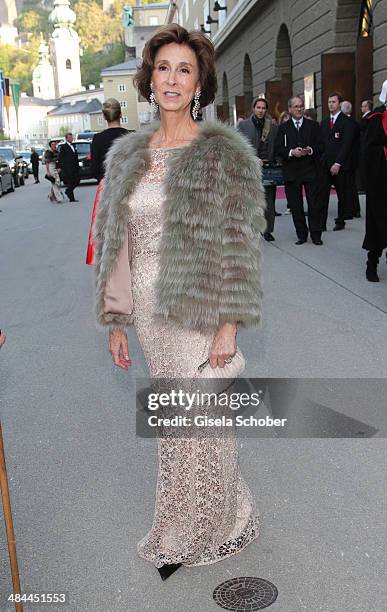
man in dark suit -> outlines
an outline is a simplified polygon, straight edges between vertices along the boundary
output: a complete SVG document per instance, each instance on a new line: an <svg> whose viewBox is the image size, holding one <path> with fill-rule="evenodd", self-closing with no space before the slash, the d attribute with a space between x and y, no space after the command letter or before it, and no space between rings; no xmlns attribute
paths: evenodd
<svg viewBox="0 0 387 612"><path fill-rule="evenodd" d="M368 251L366 275L367 280L371 282L379 282L377 267L383 252L387 247L387 128L387 79L383 83L379 99L382 105L374 109L368 119L368 124L366 143L366 166L367 178L366 201L366 233L362 247Z"/></svg>
<svg viewBox="0 0 387 612"><path fill-rule="evenodd" d="M304 101L298 96L293 96L288 103L288 108L290 119L280 125L275 145L276 154L282 158L286 197L290 208L298 239L296 246L307 242L308 228L305 217L303 201L303 187L305 191L308 208L308 218L309 230L312 241L315 245L322 245L321 237L322 225L322 215L321 202L318 196L318 180L319 174L318 169L319 157L323 149L322 137L318 123L304 117Z"/></svg>
<svg viewBox="0 0 387 612"><path fill-rule="evenodd" d="M369 123L368 119L373 109L373 104L371 100L362 100L361 107L362 117L359 124L360 126L360 135L359 158L359 167L360 189L361 191L365 192L366 188L366 165L365 154L366 144L367 130Z"/></svg>
<svg viewBox="0 0 387 612"><path fill-rule="evenodd" d="M31 147L31 153L30 160L34 177L35 181L35 184L39 183L39 157L35 149L35 147Z"/></svg>
<svg viewBox="0 0 387 612"><path fill-rule="evenodd" d="M359 124L352 116L352 104L348 101L343 101L341 105L341 111L349 118L352 134L352 143L350 152L349 167L346 173L346 200L345 219L361 218L361 212L357 186L357 170L359 162L360 134L360 128Z"/></svg>
<svg viewBox="0 0 387 612"><path fill-rule="evenodd" d="M272 123L272 119L268 112L268 103L266 99L262 98L257 98L252 105L253 112L249 119L240 121L237 128L252 144L263 166L271 166L274 162L274 148L278 127ZM275 214L276 185L271 184L269 185L264 185L266 198L266 205L265 216L267 223L266 231L263 235L266 241L274 241L275 239L272 233L274 229Z"/></svg>
<svg viewBox="0 0 387 612"><path fill-rule="evenodd" d="M350 163L350 153L352 141L352 132L349 119L341 112L340 105L343 100L340 94L336 93L329 94L328 101L328 107L331 114L321 122L321 128L324 147L322 158L321 189L321 194L323 209L323 231L326 231L326 223L327 219L331 185L335 185L338 201L338 213L335 223L334 231L343 230L345 227L346 205L346 178L345 171L349 169Z"/></svg>
<svg viewBox="0 0 387 612"><path fill-rule="evenodd" d="M66 142L61 145L59 155L59 163L61 171L61 178L66 187L65 192L71 203L72 202L77 202L74 196L74 189L79 183L79 164L77 151L73 145L73 133L66 133L65 138Z"/></svg>

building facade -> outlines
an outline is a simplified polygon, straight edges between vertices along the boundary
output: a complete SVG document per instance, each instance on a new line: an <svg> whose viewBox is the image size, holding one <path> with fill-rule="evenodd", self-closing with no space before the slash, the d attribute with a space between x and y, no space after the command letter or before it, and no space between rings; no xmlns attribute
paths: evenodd
<svg viewBox="0 0 387 612"><path fill-rule="evenodd" d="M0 43L14 45L18 34L17 29L13 24L17 16L17 8L15 0L0 0Z"/></svg>
<svg viewBox="0 0 387 612"><path fill-rule="evenodd" d="M6 129L10 139L16 141L21 141L27 143L37 142L46 143L48 136L48 124L47 113L56 106L57 101L44 99L37 97L28 96L23 92L20 98L18 112L18 124L16 118L16 110L12 98L11 100L9 124Z"/></svg>
<svg viewBox="0 0 387 612"><path fill-rule="evenodd" d="M89 101L78 101L74 100L61 104L47 113L48 137L64 136L67 131L71 131L75 135L80 132L88 130L92 130L95 123L93 119L95 113L101 113L102 105L99 99L96 98Z"/></svg>
<svg viewBox="0 0 387 612"><path fill-rule="evenodd" d="M382 83L387 77L387 0L293 0L218 0L175 0L169 13L169 22L177 22L189 29L202 29L211 37L217 52L218 91L214 105L217 117L234 125L238 118L250 116L252 98L264 93L269 102L271 113L276 115L285 108L290 95L301 94L306 96L306 104L317 109L319 118L326 113L326 102L329 92L336 90L353 103L359 117L361 100L371 98L376 102Z"/></svg>
<svg viewBox="0 0 387 612"><path fill-rule="evenodd" d="M159 27L167 23L170 6L168 2L141 4L140 0L137 1L135 6L125 6L123 13L124 36L126 55L126 62L104 69L101 74L105 96L105 99L112 97L119 100L122 111L122 125L128 129L138 130L141 125L149 123L152 117L149 102L139 95L133 84L133 78L141 61L144 46L147 41Z"/></svg>
<svg viewBox="0 0 387 612"><path fill-rule="evenodd" d="M142 57L143 48L146 42L159 27L167 22L169 3L157 3L141 4L140 0L137 0L136 6L126 6L124 9L124 39L126 51L126 59L133 57Z"/></svg>
<svg viewBox="0 0 387 612"><path fill-rule="evenodd" d="M122 113L121 123L126 129L138 130L141 124L149 123L151 116L149 102L139 95L133 84L133 77L141 60L134 58L123 63L104 69L101 74L105 98L115 98L120 102Z"/></svg>

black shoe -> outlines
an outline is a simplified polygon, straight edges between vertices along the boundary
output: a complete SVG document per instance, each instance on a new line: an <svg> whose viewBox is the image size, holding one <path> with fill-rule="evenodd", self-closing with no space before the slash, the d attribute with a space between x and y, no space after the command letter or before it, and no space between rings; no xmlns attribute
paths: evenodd
<svg viewBox="0 0 387 612"><path fill-rule="evenodd" d="M275 239L273 235L271 233L267 232L263 234L263 236L265 240L271 242L269 241L274 241Z"/></svg>
<svg viewBox="0 0 387 612"><path fill-rule="evenodd" d="M336 224L333 229L333 231L337 231L344 230L345 228L345 224Z"/></svg>
<svg viewBox="0 0 387 612"><path fill-rule="evenodd" d="M275 213L276 218L277 217L282 216L282 213L276 212Z"/></svg>
<svg viewBox="0 0 387 612"><path fill-rule="evenodd" d="M37 184L40 183L40 182L41 181L37 180L33 183Z"/></svg>
<svg viewBox="0 0 387 612"><path fill-rule="evenodd" d="M73 202L79 202L79 200L75 199L71 199L68 201Z"/></svg>
<svg viewBox="0 0 387 612"><path fill-rule="evenodd" d="M299 245L303 244L307 242L307 239L299 239L296 243L295 241L295 245Z"/></svg>
<svg viewBox="0 0 387 612"><path fill-rule="evenodd" d="M320 239L316 240L312 240L313 244L316 245L323 245L323 241Z"/></svg>
<svg viewBox="0 0 387 612"><path fill-rule="evenodd" d="M344 219L345 221L349 220L352 220L353 218L353 216L345 216Z"/></svg>
<svg viewBox="0 0 387 612"><path fill-rule="evenodd" d="M369 282L379 282L380 279L379 279L376 268L377 267L373 266L371 267L367 265L366 272L366 277Z"/></svg>
<svg viewBox="0 0 387 612"><path fill-rule="evenodd" d="M177 564L168 564L164 565L160 568L157 568L159 572L162 579L163 580L165 580L177 570L183 564L179 563Z"/></svg>

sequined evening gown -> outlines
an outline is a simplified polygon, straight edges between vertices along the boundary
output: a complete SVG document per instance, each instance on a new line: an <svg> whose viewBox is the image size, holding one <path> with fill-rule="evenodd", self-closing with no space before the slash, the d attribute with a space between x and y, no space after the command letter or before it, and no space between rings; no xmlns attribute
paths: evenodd
<svg viewBox="0 0 387 612"><path fill-rule="evenodd" d="M158 453L159 461L154 518L152 528L137 544L138 554L158 567L165 564L178 563L188 566L204 565L214 563L238 552L258 536L259 520L250 490L240 474L235 437L221 435L217 437L191 438L158 437ZM156 320L152 314L155 297L154 289L158 270L158 244L161 233L163 196L163 177L167 167L167 158L175 149L151 149L151 163L131 197L130 202L131 213L130 226L133 248L131 273L134 308L134 326L152 378L194 378L197 374L197 366L207 359L214 333L206 333L185 329L176 322Z"/></svg>

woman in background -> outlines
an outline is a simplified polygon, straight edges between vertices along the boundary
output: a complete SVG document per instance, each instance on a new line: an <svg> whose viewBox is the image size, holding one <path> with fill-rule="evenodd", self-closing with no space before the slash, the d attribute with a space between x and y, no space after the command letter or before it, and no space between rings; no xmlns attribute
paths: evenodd
<svg viewBox="0 0 387 612"><path fill-rule="evenodd" d="M282 111L279 117L278 125L279 123L279 125L289 120L290 118L290 116L288 112L286 111Z"/></svg>
<svg viewBox="0 0 387 612"><path fill-rule="evenodd" d="M44 162L46 166L46 177L51 177L51 179L49 178L51 184L51 188L48 197L51 202L55 202L59 204L63 203L64 199L63 194L60 189L60 179L58 169L58 156L57 145L56 141L49 141L49 149L47 149L44 155Z"/></svg>
<svg viewBox="0 0 387 612"><path fill-rule="evenodd" d="M92 230L97 210L104 172L104 162L106 154L115 139L128 133L128 130L122 127L120 122L121 118L121 109L119 101L113 98L109 98L103 103L102 110L103 115L109 127L101 132L94 135L91 147L91 167L93 176L97 179L99 183L94 203L87 250L86 263L92 266L94 261L94 244L92 238Z"/></svg>

